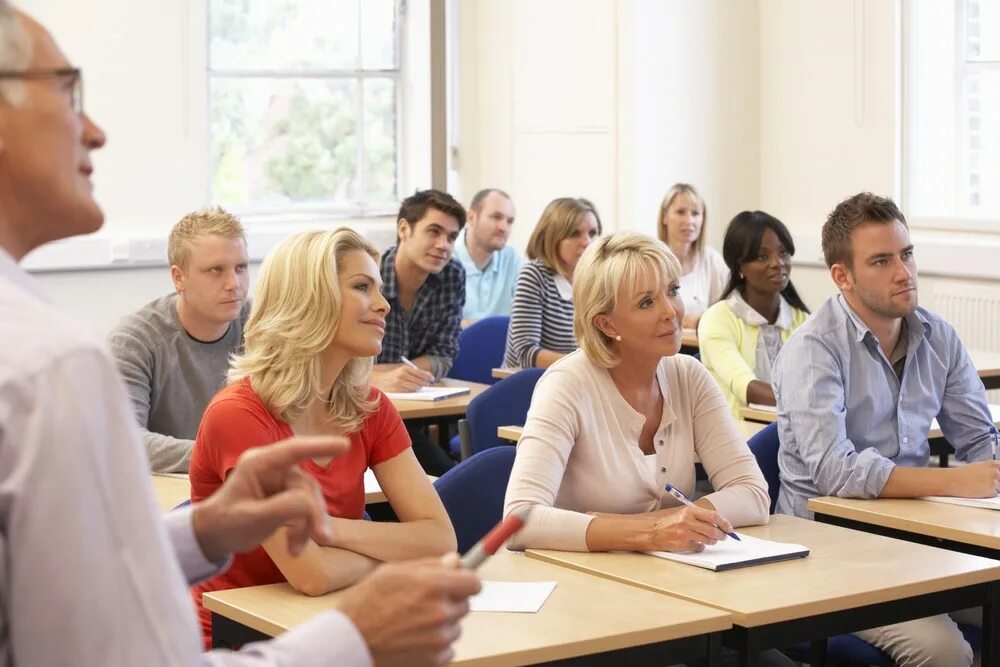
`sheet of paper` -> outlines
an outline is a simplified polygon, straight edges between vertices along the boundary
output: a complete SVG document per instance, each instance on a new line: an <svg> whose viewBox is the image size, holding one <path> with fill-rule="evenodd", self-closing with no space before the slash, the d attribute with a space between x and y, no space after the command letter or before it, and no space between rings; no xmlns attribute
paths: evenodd
<svg viewBox="0 0 1000 667"><path fill-rule="evenodd" d="M704 551L697 553L692 552L680 553L661 551L646 551L647 554L711 570L722 570L806 556L809 552L809 548L796 544L771 541L740 534L740 541L729 538L712 545L706 545Z"/></svg>
<svg viewBox="0 0 1000 667"><path fill-rule="evenodd" d="M386 395L392 400L402 400L435 401L454 396L465 394L470 392L470 388L466 387L422 387L418 392L386 392Z"/></svg>
<svg viewBox="0 0 1000 667"><path fill-rule="evenodd" d="M986 498L963 498L935 496L922 497L925 500L964 506L1000 510L1000 497Z"/></svg>
<svg viewBox="0 0 1000 667"><path fill-rule="evenodd" d="M556 586L556 581L536 582L518 582L482 581L482 588L480 593L470 598L470 611L489 612L504 612L537 613Z"/></svg>
<svg viewBox="0 0 1000 667"><path fill-rule="evenodd" d="M770 405L766 405L752 402L748 404L748 408L754 410L766 412L776 413L776 406Z"/></svg>

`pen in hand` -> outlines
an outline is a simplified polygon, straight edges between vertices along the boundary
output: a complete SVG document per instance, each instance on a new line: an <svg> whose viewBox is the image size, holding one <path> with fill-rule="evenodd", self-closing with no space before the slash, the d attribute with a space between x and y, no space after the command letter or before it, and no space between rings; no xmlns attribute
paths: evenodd
<svg viewBox="0 0 1000 667"><path fill-rule="evenodd" d="M683 504L689 506L693 506L694 502L689 499L685 494L668 483L665 486L665 491ZM738 541L741 541L740 537L733 531L722 531L727 535ZM722 530L719 526L715 526L721 530Z"/></svg>

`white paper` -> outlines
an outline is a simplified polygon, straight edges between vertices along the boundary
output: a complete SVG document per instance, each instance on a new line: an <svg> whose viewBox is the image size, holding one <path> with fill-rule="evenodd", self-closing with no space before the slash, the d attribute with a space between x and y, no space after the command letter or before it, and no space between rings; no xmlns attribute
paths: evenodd
<svg viewBox="0 0 1000 667"><path fill-rule="evenodd" d="M486 612L504 612L537 613L556 586L556 581L536 582L518 582L482 581L482 588L480 593L470 598L469 602L471 611Z"/></svg>
<svg viewBox="0 0 1000 667"><path fill-rule="evenodd" d="M729 569L747 565L759 564L758 561L767 562L808 555L809 551L807 547L798 544L778 542L756 538L741 533L739 541L729 538L708 546L701 552L686 552L682 553L661 551L646 551L647 554L670 560L711 570Z"/></svg>
<svg viewBox="0 0 1000 667"><path fill-rule="evenodd" d="M996 510L1000 510L1000 497L986 498L964 498L936 496L928 496L922 498L925 500L964 506L988 509Z"/></svg>
<svg viewBox="0 0 1000 667"><path fill-rule="evenodd" d="M991 414L991 418L995 425L1000 426L1000 405L993 404L989 404L988 407ZM938 421L935 417L930 424L930 431L936 431L941 429Z"/></svg>
<svg viewBox="0 0 1000 667"><path fill-rule="evenodd" d="M393 400L435 401L454 396L465 394L470 392L470 387L423 387L416 392L386 392L386 396Z"/></svg>
<svg viewBox="0 0 1000 667"><path fill-rule="evenodd" d="M772 405L766 405L752 402L748 404L748 409L755 410L765 412L776 413L776 406Z"/></svg>

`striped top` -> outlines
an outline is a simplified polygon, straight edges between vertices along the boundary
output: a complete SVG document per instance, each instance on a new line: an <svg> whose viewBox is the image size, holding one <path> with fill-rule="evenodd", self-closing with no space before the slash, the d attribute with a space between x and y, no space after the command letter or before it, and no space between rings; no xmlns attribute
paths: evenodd
<svg viewBox="0 0 1000 667"><path fill-rule="evenodd" d="M573 332L573 316L572 287L566 279L537 260L526 263L518 276L513 300L504 361L504 368L534 368L537 353L543 349L561 353L569 353L575 351L578 345Z"/></svg>

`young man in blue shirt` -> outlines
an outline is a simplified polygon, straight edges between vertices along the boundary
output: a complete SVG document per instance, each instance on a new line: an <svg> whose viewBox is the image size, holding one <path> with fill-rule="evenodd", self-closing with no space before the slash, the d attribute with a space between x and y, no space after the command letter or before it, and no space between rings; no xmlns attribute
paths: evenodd
<svg viewBox="0 0 1000 667"><path fill-rule="evenodd" d="M787 342L776 360L773 374L781 445L778 457L781 479L777 511L809 518L808 498L825 495L862 498L938 496L991 497L1000 493L1000 463L993 460L996 435L980 378L954 329L941 318L918 306L916 261L905 218L892 200L863 192L840 203L829 216L821 232L825 260L840 293L826 301ZM973 653L948 614L858 632L858 636L890 654L899 665L971 665ZM934 417L965 467L929 468L928 432ZM963 613L962 620L975 622L977 613Z"/></svg>
<svg viewBox="0 0 1000 667"><path fill-rule="evenodd" d="M463 320L465 324L490 316L509 315L516 281L524 262L520 255L508 242L515 218L515 208L510 196L501 190L492 188L479 191L473 198L469 207L467 225L460 234L455 245L455 256L463 265L466 275L466 300L463 312Z"/></svg>

